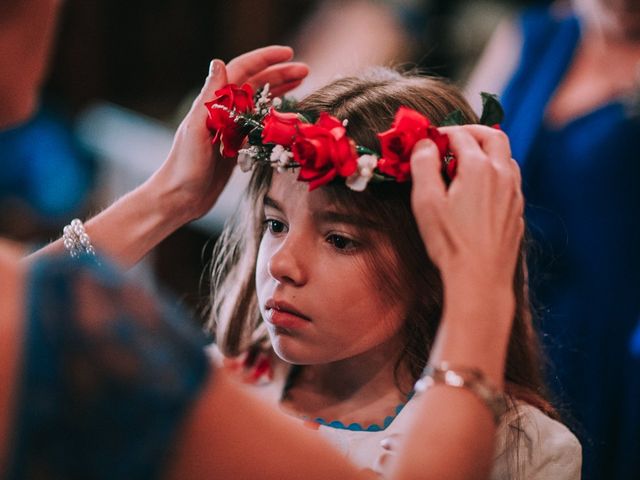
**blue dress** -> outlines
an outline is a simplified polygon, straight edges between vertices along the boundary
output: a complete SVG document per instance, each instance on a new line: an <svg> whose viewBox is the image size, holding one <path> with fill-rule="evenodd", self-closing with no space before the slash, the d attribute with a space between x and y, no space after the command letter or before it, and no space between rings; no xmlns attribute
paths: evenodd
<svg viewBox="0 0 640 480"><path fill-rule="evenodd" d="M198 327L189 323L180 312L162 305L140 288L129 284L107 266L98 267L89 259L79 262L64 258L40 260L32 269L28 282L25 339L23 346L21 384L18 394L16 419L13 426L8 471L0 474L2 479L159 479L171 455L176 433L192 401L207 378L209 364L203 349L207 339Z"/></svg>
<svg viewBox="0 0 640 480"><path fill-rule="evenodd" d="M547 10L537 9L523 14L520 25L524 42L519 66L502 96L506 117L503 128L511 138L514 158L520 163L527 206L526 215L533 246L529 267L533 297L538 306L543 342L551 364L549 381L561 407L565 407L584 448L583 477L587 479L640 479L640 358L633 353L634 332L640 315L640 121L638 105L622 99L601 106L561 127L553 127L545 124L544 113L549 101L566 72L580 38L580 25L575 17L553 18Z"/></svg>

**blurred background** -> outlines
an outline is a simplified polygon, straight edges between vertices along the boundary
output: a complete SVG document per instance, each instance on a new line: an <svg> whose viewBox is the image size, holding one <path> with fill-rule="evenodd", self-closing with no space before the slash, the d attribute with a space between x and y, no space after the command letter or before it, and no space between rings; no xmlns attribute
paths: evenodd
<svg viewBox="0 0 640 480"><path fill-rule="evenodd" d="M173 133L205 76L211 58L228 60L245 51L272 43L282 43L296 46L297 58L309 61L315 76L295 94L299 96L338 75L353 72L368 64L417 66L462 83L498 22L518 8L535 2L498 0L462 1L438 0L233 0L66 0L53 61L38 115L27 124L0 135L0 235L36 246L59 237L62 227L75 217L88 218L143 181L159 166L170 148ZM210 248L234 204L233 192L226 194L223 204L202 220L177 231L150 256L143 268L147 277L170 289L194 310L206 303L208 286L203 272L210 255Z"/></svg>

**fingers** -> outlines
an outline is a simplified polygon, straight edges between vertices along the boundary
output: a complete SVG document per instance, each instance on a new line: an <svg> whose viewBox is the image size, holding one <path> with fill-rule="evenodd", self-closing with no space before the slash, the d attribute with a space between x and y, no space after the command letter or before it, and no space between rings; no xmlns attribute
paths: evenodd
<svg viewBox="0 0 640 480"><path fill-rule="evenodd" d="M476 170L481 162L487 158L487 155L481 147L479 143L470 133L465 126L457 126L455 127L447 127L439 128L439 131L448 135L449 139L449 146L451 151L458 161L457 176L463 175L465 170L470 169Z"/></svg>
<svg viewBox="0 0 640 480"><path fill-rule="evenodd" d="M225 63L218 59L211 60L209 67L209 71L202 88L200 92L193 101L190 112L185 119L185 120L191 116L206 116L206 111L203 107L204 103L212 100L215 96L215 91L221 88L228 83Z"/></svg>
<svg viewBox="0 0 640 480"><path fill-rule="evenodd" d="M279 97L298 87L302 82L302 80L297 80L295 81L291 81L270 89L273 98Z"/></svg>
<svg viewBox="0 0 640 480"><path fill-rule="evenodd" d="M209 100L209 95L212 99L215 91L221 88L228 83L227 70L224 63L220 60L216 59L210 63L209 73L202 90L206 97L204 101Z"/></svg>
<svg viewBox="0 0 640 480"><path fill-rule="evenodd" d="M446 190L441 174L442 167L438 148L432 140L427 139L419 141L415 146L411 158L411 169L413 184L413 189L412 196L421 199L444 197Z"/></svg>
<svg viewBox="0 0 640 480"><path fill-rule="evenodd" d="M438 148L432 140L426 139L418 142L414 148L411 158L412 187L411 198L412 210L420 231L423 240L430 255L435 251L439 251L441 242L450 243L451 239L446 227L441 222L442 217L446 215L446 188L441 173L442 166ZM428 237L436 230L441 233L441 241Z"/></svg>
<svg viewBox="0 0 640 480"><path fill-rule="evenodd" d="M465 126L445 127L439 129L442 133L446 133L449 137L452 151L459 160L458 172L470 169L476 171L482 167L481 160L486 159L491 167L492 174L500 185L520 190L521 182L520 170L518 165L511 157L511 151L508 136L500 130L480 125L463 125Z"/></svg>
<svg viewBox="0 0 640 480"><path fill-rule="evenodd" d="M491 157L502 161L505 165L511 157L510 143L506 134L501 130L482 125L467 125L463 127L480 145L483 150Z"/></svg>
<svg viewBox="0 0 640 480"><path fill-rule="evenodd" d="M300 83L309 73L309 68L306 64L298 62L288 62L270 66L259 72L246 80L255 90L269 83L271 93L275 96L279 96L292 88L291 85Z"/></svg>
<svg viewBox="0 0 640 480"><path fill-rule="evenodd" d="M218 59L211 60L209 67L209 72L206 78L198 98L195 99L194 103L208 101L212 99L216 91L227 83L227 74L224 62Z"/></svg>
<svg viewBox="0 0 640 480"><path fill-rule="evenodd" d="M250 78L269 67L276 64L288 61L293 57L293 51L290 47L282 46L268 46L248 52L230 61L227 67L229 79L230 83L241 84L245 82Z"/></svg>

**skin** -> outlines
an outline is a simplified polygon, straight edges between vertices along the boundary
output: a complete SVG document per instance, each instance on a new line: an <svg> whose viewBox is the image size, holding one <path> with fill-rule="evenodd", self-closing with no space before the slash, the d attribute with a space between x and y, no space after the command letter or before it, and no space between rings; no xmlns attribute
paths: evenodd
<svg viewBox="0 0 640 480"><path fill-rule="evenodd" d="M282 358L292 363L313 364L339 361L360 355L375 347L389 345L392 349L397 347L396 335L401 325L405 307L402 303L384 297L370 280L370 273L364 263L363 256L368 248L380 253L382 261L391 261L376 240L365 234L361 236L349 218L329 218L340 214L339 210L330 204L321 188L309 193L306 186L296 180L297 174L293 172L275 174L264 209L266 226L258 252L256 282L261 312L266 322L276 350ZM288 324L285 305L282 310L265 306L271 299L288 304L310 320L295 322L297 315L292 316L292 328L279 328L279 321Z"/></svg>
<svg viewBox="0 0 640 480"><path fill-rule="evenodd" d="M406 304L384 295L384 289L371 281L372 274L363 257L368 253L385 262L393 262L390 241L365 229L358 229L358 219L347 215L330 203L321 188L309 193L307 186L297 181L297 172L275 173L265 201L265 232L261 241L257 260L256 285L261 312L267 326L274 350L286 362L306 366L293 387L289 389L284 405L293 411L304 415L372 423L393 412L394 406L406 399L395 384L394 367L403 347L399 332L405 318ZM407 373L404 384L405 392L411 389Z"/></svg>

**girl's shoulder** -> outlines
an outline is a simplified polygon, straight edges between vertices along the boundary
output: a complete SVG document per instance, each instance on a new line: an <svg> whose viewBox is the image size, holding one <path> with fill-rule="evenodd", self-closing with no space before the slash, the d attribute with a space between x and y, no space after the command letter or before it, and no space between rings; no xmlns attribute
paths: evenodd
<svg viewBox="0 0 640 480"><path fill-rule="evenodd" d="M551 418L534 406L520 402L513 405L505 415L498 429L496 440L496 459L491 479L506 478L514 478L532 480L552 478L562 480L578 480L581 474L582 456L582 448L576 436L562 423Z"/></svg>

